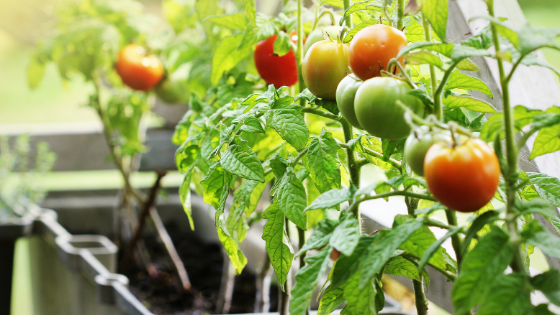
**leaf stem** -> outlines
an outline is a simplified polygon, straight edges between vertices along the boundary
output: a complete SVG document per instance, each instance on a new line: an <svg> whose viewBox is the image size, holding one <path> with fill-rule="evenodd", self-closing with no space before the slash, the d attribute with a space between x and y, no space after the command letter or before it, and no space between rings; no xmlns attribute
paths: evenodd
<svg viewBox="0 0 560 315"><path fill-rule="evenodd" d="M384 158L383 154L372 150L368 148L364 147L363 148L364 153L374 157L382 160L390 164L394 167L400 170L402 170L402 163L394 159L390 158L386 160ZM347 144L341 143L338 144L343 148L348 149L350 148Z"/></svg>
<svg viewBox="0 0 560 315"><path fill-rule="evenodd" d="M425 16L426 15L422 14L422 21L424 29L425 37L426 42L431 42L431 33L430 26L428 20ZM429 66L430 71L430 75L432 91L432 95L435 99L435 90L437 86L437 80L435 72L435 66L431 64ZM441 107L437 110L441 110Z"/></svg>
<svg viewBox="0 0 560 315"><path fill-rule="evenodd" d="M302 109L302 113L309 113L323 117L336 121L340 121L341 119L341 117L325 111L312 107L305 107Z"/></svg>
<svg viewBox="0 0 560 315"><path fill-rule="evenodd" d="M507 198L506 205L506 218L508 218L506 222L507 228L510 235L510 242L513 244L519 244L520 238L517 228L517 219L510 218L508 214L512 212L515 200L516 190L516 182L518 177L517 160L518 148L515 142L515 134L513 113L510 105L509 88L508 84L509 80L505 75L503 60L499 57L497 57L500 79L502 93L505 131L506 149L506 154L508 165L508 174L504 174L506 185L506 194ZM519 245L514 245L514 257L511 265L512 271L524 274L528 273L524 265L522 256ZM491 23L491 28L494 46L495 46L496 55L499 55L500 49L500 42L497 29L494 23ZM493 0L488 0L488 8L490 16L495 17Z"/></svg>
<svg viewBox="0 0 560 315"><path fill-rule="evenodd" d="M348 168L350 175L351 181L355 187L360 187L360 170L356 162L354 151L347 146L346 145L347 160L348 164ZM340 121L342 125L345 139L346 143L353 139L353 132L352 127L343 117Z"/></svg>
<svg viewBox="0 0 560 315"><path fill-rule="evenodd" d="M443 115L442 96L444 88L448 81L450 76L457 66L463 59L455 60L445 72L443 77L439 84L439 85L434 93L434 111L436 116L438 120L443 120Z"/></svg>
<svg viewBox="0 0 560 315"><path fill-rule="evenodd" d="M455 234L451 236L452 242L452 246L456 254L457 263L458 269L460 269L462 260L462 254L461 250L462 246L461 245L462 241L459 235ZM451 226L456 226L458 225L455 211L454 210L446 209L445 211L448 223Z"/></svg>

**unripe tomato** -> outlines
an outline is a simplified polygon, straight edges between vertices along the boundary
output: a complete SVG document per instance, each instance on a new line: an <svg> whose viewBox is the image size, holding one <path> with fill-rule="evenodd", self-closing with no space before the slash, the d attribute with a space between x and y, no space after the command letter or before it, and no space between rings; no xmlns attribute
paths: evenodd
<svg viewBox="0 0 560 315"><path fill-rule="evenodd" d="M272 84L278 88L282 86L292 86L298 82L298 77L296 59L294 52L291 50L286 54L282 56L279 56L274 53L273 45L278 35L276 34L256 44L256 48L254 53L255 65L259 74L267 84Z"/></svg>
<svg viewBox="0 0 560 315"><path fill-rule="evenodd" d="M455 146L450 143L437 143L431 146L426 155L424 163L424 171L427 184L430 191L437 200L448 208L461 212L475 212L490 202L499 186L500 165L497 157L487 144L479 139L469 139Z"/></svg>
<svg viewBox="0 0 560 315"><path fill-rule="evenodd" d="M347 59L348 46L344 44L340 44L332 41L323 40L312 45L308 51L302 63L302 73L305 84L311 93L320 98L335 100L336 96L337 87L340 82L347 74L348 67L347 63Z"/></svg>
<svg viewBox="0 0 560 315"><path fill-rule="evenodd" d="M450 135L448 132L440 131L430 131L427 126L422 126L410 134L405 143L404 158L406 162L417 175L424 176L424 162L427 151L435 142L444 142L448 143L452 140Z"/></svg>
<svg viewBox="0 0 560 315"><path fill-rule="evenodd" d="M146 55L146 50L141 46L134 44L129 44L120 51L115 67L124 84L135 90L146 91L156 86L162 78L164 74L164 69L160 60L155 55Z"/></svg>
<svg viewBox="0 0 560 315"><path fill-rule="evenodd" d="M337 26L331 25L333 26L320 26L311 32L307 38L304 47L304 53L306 53L313 44L320 41L325 40L323 31L329 35L331 39L336 40L342 29L342 26Z"/></svg>
<svg viewBox="0 0 560 315"><path fill-rule="evenodd" d="M412 89L406 82L390 77L376 77L363 82L357 90L354 103L354 107L358 121L361 127L369 133L374 136L391 140L398 140L404 138L410 134L411 127L406 123L404 116L404 110L396 103L397 99L407 106L415 113L420 116L423 116L424 110L424 106L419 99L406 93Z"/></svg>
<svg viewBox="0 0 560 315"><path fill-rule="evenodd" d="M357 118L354 106L355 102L355 96L358 89L363 82L364 81L358 80L351 76L346 76L338 85L336 92L336 99L337 105L342 115L350 124L359 129L363 129L360 125Z"/></svg>
<svg viewBox="0 0 560 315"><path fill-rule="evenodd" d="M181 103L186 104L188 101L190 94L188 84L189 74L190 68L191 68L189 64L184 64L177 69L162 80L155 89L156 94L158 98L159 98L168 104L177 104Z"/></svg>
<svg viewBox="0 0 560 315"><path fill-rule="evenodd" d="M397 56L400 50L407 45L406 37L403 32L393 27L381 24L368 26L357 32L350 43L349 52L349 64L352 70L360 79L365 80L374 77L380 76L382 70L387 70L389 61ZM398 61L403 62L403 57Z"/></svg>

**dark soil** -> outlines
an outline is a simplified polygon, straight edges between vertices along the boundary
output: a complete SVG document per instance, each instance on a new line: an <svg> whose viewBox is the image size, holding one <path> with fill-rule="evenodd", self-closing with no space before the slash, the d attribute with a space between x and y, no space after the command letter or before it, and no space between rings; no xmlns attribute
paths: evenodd
<svg viewBox="0 0 560 315"><path fill-rule="evenodd" d="M184 264L195 292L187 292L181 288L181 283L163 247L154 235L149 235L143 238L157 273L150 276L144 266L134 265L129 273L130 283L130 289L152 312L159 315L200 314L214 314L220 288L223 260L221 244L207 243L199 239L190 231L183 231L172 224L167 226L168 231ZM245 268L243 272L235 278L233 298L230 313L253 313L256 292L255 285L256 278L254 271ZM277 286L271 286L271 311L277 311L278 292Z"/></svg>

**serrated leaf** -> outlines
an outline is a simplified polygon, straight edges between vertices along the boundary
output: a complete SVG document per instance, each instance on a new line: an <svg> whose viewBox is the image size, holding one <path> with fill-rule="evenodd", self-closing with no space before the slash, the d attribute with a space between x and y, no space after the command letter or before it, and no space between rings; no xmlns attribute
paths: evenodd
<svg viewBox="0 0 560 315"><path fill-rule="evenodd" d="M412 65L421 65L426 64L433 65L441 69L443 66L443 62L440 57L422 49L421 51L410 53L406 55L405 60L407 64Z"/></svg>
<svg viewBox="0 0 560 315"><path fill-rule="evenodd" d="M482 126L480 138L487 142L494 141L498 132L500 132L500 138L504 138L503 123L503 113L496 113L490 117L486 123ZM515 106L513 111L514 115L514 123L516 131L517 132L532 122L534 117L543 113L543 111L539 110L535 110L529 109L521 105Z"/></svg>
<svg viewBox="0 0 560 315"><path fill-rule="evenodd" d="M232 143L223 154L220 160L220 163L225 170L233 174L243 178L264 182L264 170L259 159L258 158L248 145L246 141L243 141L236 137Z"/></svg>
<svg viewBox="0 0 560 315"><path fill-rule="evenodd" d="M256 25L256 13L255 0L243 0L243 2L245 13L251 25Z"/></svg>
<svg viewBox="0 0 560 315"><path fill-rule="evenodd" d="M316 229L313 232L304 245L298 252L295 257L299 257L303 253L309 250L313 249L317 249L322 247L328 244L332 234L337 225L337 222L329 220L330 219L326 219L319 222Z"/></svg>
<svg viewBox="0 0 560 315"><path fill-rule="evenodd" d="M344 288L340 288L333 289L330 285L325 291L321 298L318 310L317 315L329 315L341 305L344 301L343 292L344 294Z"/></svg>
<svg viewBox="0 0 560 315"><path fill-rule="evenodd" d="M285 175L281 179L275 200L280 208L284 213L287 218L299 227L305 230L307 227L306 218L303 212L307 204L305 189L301 181L296 176L292 168L290 166L286 171Z"/></svg>
<svg viewBox="0 0 560 315"><path fill-rule="evenodd" d="M451 74L447 83L446 88L451 90L452 89L475 90L479 91L487 95L492 98L493 98L492 92L488 86L480 79L461 73L458 69Z"/></svg>
<svg viewBox="0 0 560 315"><path fill-rule="evenodd" d="M514 209L523 215L528 214L535 213L539 213L548 218L557 218L557 212L556 208L549 203L549 202L539 198L528 201L516 201L515 206L514 204Z"/></svg>
<svg viewBox="0 0 560 315"><path fill-rule="evenodd" d="M309 144L307 154L303 160L304 164L309 171L311 177L319 191L323 193L332 189L337 189L341 187L341 181L340 162L338 156L338 151L340 147L330 132L323 129L321 133L320 137L313 138Z"/></svg>
<svg viewBox="0 0 560 315"><path fill-rule="evenodd" d="M555 152L560 150L560 124L558 124L553 126L541 129L538 134L535 140L533 148L529 157L529 159L533 159L536 157L549 153ZM549 107L546 112L549 113L560 113L560 107Z"/></svg>
<svg viewBox="0 0 560 315"><path fill-rule="evenodd" d="M440 269L446 270L446 266L445 259L443 255L443 251L440 247L442 243L450 237L460 232L463 228L458 227L451 229L441 238L431 244L424 252L422 256L416 256L421 258L418 264L418 270L423 270L425 266L429 261L431 262L433 255L439 253L441 254L441 258L443 261L443 268Z"/></svg>
<svg viewBox="0 0 560 315"><path fill-rule="evenodd" d="M396 256L388 262L383 270L384 273L387 274L399 276L403 276L417 281L422 281L421 274L418 267L415 264L401 256Z"/></svg>
<svg viewBox="0 0 560 315"><path fill-rule="evenodd" d="M229 188L231 180L231 174L225 171L224 170L220 163L214 163L210 168L201 183L204 188L204 194L203 198L205 203L212 205L217 211L224 211L226 199L229 193Z"/></svg>
<svg viewBox="0 0 560 315"><path fill-rule="evenodd" d="M463 241L462 246L461 252L466 253L470 245L471 241L484 226L488 224L492 223L499 219L499 212L495 211L488 211L479 216L474 220L469 228Z"/></svg>
<svg viewBox="0 0 560 315"><path fill-rule="evenodd" d="M534 246L539 248L544 253L549 256L560 258L560 238L551 234L535 220L533 220L527 224L526 224L521 234L524 239L525 240Z"/></svg>
<svg viewBox="0 0 560 315"><path fill-rule="evenodd" d="M426 17L429 21L437 35L442 41L446 41L446 34L448 15L448 0L422 0L422 12Z"/></svg>
<svg viewBox="0 0 560 315"><path fill-rule="evenodd" d="M534 289L539 290L543 292L550 291L560 291L560 271L555 269L551 269L541 274L535 276L530 279L530 282Z"/></svg>
<svg viewBox="0 0 560 315"><path fill-rule="evenodd" d="M312 204L308 206L305 210L306 211L314 209L324 209L336 206L345 201L348 201L352 199L352 194L347 187L340 189L333 189L326 192L322 194L314 200Z"/></svg>
<svg viewBox="0 0 560 315"><path fill-rule="evenodd" d="M530 292L527 288L526 284L527 280L523 275L517 274L511 274L507 275L499 274L492 284L492 288L484 298L481 305L476 314L479 315L506 315L531 314L532 306L530 296Z"/></svg>
<svg viewBox="0 0 560 315"><path fill-rule="evenodd" d="M345 35L343 43L349 43L356 34L358 32L368 26L376 24L378 22L376 18L372 18L367 20L366 20L355 26Z"/></svg>
<svg viewBox="0 0 560 315"><path fill-rule="evenodd" d="M556 207L560 207L560 179L556 178L543 173L527 172L528 177L531 183L541 198L545 199Z"/></svg>
<svg viewBox="0 0 560 315"><path fill-rule="evenodd" d="M513 258L513 250L512 246L509 242L509 236L496 226L492 226L491 230L488 234L481 238L475 248L465 256L461 265L461 270L452 289L452 299L455 311L459 314L464 314L481 302L489 292L496 278L503 273Z"/></svg>
<svg viewBox="0 0 560 315"><path fill-rule="evenodd" d="M384 234L388 231L384 230L372 236L366 235L361 235L358 243L351 256L341 255L335 264L331 281L331 285L333 289L345 285L350 277L359 270L361 264L365 262L368 254L368 249L374 241L379 235L377 234Z"/></svg>
<svg viewBox="0 0 560 315"><path fill-rule="evenodd" d="M268 117L267 122L268 126L276 130L276 131L280 136L297 150L301 150L306 144L309 137L309 130L301 113L301 107L296 105L287 108L273 109L268 112Z"/></svg>
<svg viewBox="0 0 560 315"><path fill-rule="evenodd" d="M230 261L236 270L237 274L240 274L247 263L247 259L242 252L238 247L237 243L233 239L222 227L217 227L218 236L225 249L227 254L230 259Z"/></svg>
<svg viewBox="0 0 560 315"><path fill-rule="evenodd" d="M273 178L272 174L268 174L270 175L265 176L265 182L263 183L253 180L245 180L241 186L235 191L234 196L234 204L236 204L243 210L248 218L255 210L263 192L266 187L268 182Z"/></svg>
<svg viewBox="0 0 560 315"><path fill-rule="evenodd" d="M427 225L423 226L411 234L405 242L403 242L399 248L419 258L423 257L426 252L434 242L438 241ZM445 261L443 256L442 249L438 250L436 250L433 254L429 260L429 263L441 269L445 269L446 267ZM405 216L400 216L395 218L395 223L403 224L406 220L410 220L410 218Z"/></svg>
<svg viewBox="0 0 560 315"><path fill-rule="evenodd" d="M280 31L278 34L278 36L274 42L273 47L273 53L279 56L283 56L287 54L290 50L291 46L291 41L289 36L286 32Z"/></svg>
<svg viewBox="0 0 560 315"><path fill-rule="evenodd" d="M457 69L467 71L479 71L480 69L475 63L468 59L463 59L456 65Z"/></svg>
<svg viewBox="0 0 560 315"><path fill-rule="evenodd" d="M191 229L194 230L194 223L192 217L191 193L190 187L193 170L194 172L194 167L190 167L187 171L184 176L182 183L179 189L179 194L182 206L184 210L187 215Z"/></svg>
<svg viewBox="0 0 560 315"><path fill-rule="evenodd" d="M412 43L408 45L404 48L400 50L396 58L399 58L405 55L414 50L418 49L422 49L439 53L443 54L445 56L450 58L453 52L454 48L453 43L443 43L421 42L415 42L417 43Z"/></svg>
<svg viewBox="0 0 560 315"><path fill-rule="evenodd" d="M305 258L305 266L301 269L300 269L296 275L296 282L291 293L289 309L291 315L305 315L309 306L312 294L315 287L319 281L322 274L325 272L328 265L330 254L332 250L331 246L327 246L313 256L309 256Z"/></svg>
<svg viewBox="0 0 560 315"><path fill-rule="evenodd" d="M256 118L253 116L249 116L244 120L244 124L240 127L240 130L250 133L265 133L265 132L258 118Z"/></svg>
<svg viewBox="0 0 560 315"><path fill-rule="evenodd" d="M249 55L252 47L238 47L243 37L244 33L239 33L239 34L222 38L220 42L214 50L214 53L212 57L211 78L211 82L213 85L217 84L223 73L229 71L234 67L242 60Z"/></svg>
<svg viewBox="0 0 560 315"><path fill-rule="evenodd" d="M262 238L266 243L266 250L268 253L279 284L282 290L284 290L284 285L286 282L287 278L292 262L294 256L292 247L290 241L285 232L285 216L276 203L273 203L263 212L263 218L269 221L264 225Z"/></svg>
<svg viewBox="0 0 560 315"><path fill-rule="evenodd" d="M359 273L355 273L348 281L344 289L344 299L348 302L340 314L351 315L355 314L372 315L376 315L377 311L375 302L376 288L372 280L371 280L364 286L360 288L361 279Z"/></svg>
<svg viewBox="0 0 560 315"><path fill-rule="evenodd" d="M357 219L353 216L349 216L337 226L334 230L330 239L330 245L346 256L350 256L354 250L358 243L360 235L359 224Z"/></svg>
<svg viewBox="0 0 560 315"><path fill-rule="evenodd" d="M460 107L474 111L486 113L495 113L496 109L490 104L481 100L476 99L471 97L461 96L449 96L443 99L443 103L446 107L451 108L456 108Z"/></svg>

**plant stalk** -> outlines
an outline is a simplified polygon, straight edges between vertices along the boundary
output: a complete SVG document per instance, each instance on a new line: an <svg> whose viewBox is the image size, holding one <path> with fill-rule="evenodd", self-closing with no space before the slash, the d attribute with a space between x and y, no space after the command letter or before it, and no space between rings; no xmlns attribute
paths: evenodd
<svg viewBox="0 0 560 315"><path fill-rule="evenodd" d="M518 175L517 159L518 149L515 140L514 118L510 103L509 86L509 79L506 77L502 60L499 56L497 59L499 71L502 94L506 145L506 156L508 165L507 174L503 174L506 182L506 194L507 198L506 207L506 218L510 218L506 222L507 228L510 235L510 240L514 245L514 256L511 267L514 272L526 274L528 273L524 265L522 255L519 246L520 238L517 227L517 219L513 219L512 216L507 215L512 212L515 201L516 188L515 188ZM495 24L491 23L491 30L496 53L497 57L500 50L500 42L497 29ZM487 1L490 16L495 17L493 0Z"/></svg>
<svg viewBox="0 0 560 315"><path fill-rule="evenodd" d="M417 315L427 315L428 307L428 303L423 289L422 276L420 274L421 281L412 280L413 284L413 288L415 296L415 304L417 311ZM405 197L405 201L407 208L408 213L416 218L417 217L414 213L418 206L419 200L409 197Z"/></svg>
<svg viewBox="0 0 560 315"><path fill-rule="evenodd" d="M435 99L435 90L437 86L437 80L435 70L435 66L431 64L429 65L431 82L432 91L432 95ZM431 37L429 21L427 19L423 13L422 15L422 19L425 35L425 39L427 42L431 42ZM439 121L443 118L442 111L441 103L437 111L434 107L435 114Z"/></svg>
<svg viewBox="0 0 560 315"><path fill-rule="evenodd" d="M461 267L462 257L461 245L462 241L459 235L457 234L456 234L451 236L453 248L456 254L457 264L459 271ZM457 221L456 214L454 210L446 209L445 211L448 223L448 225L453 226L457 226Z"/></svg>
<svg viewBox="0 0 560 315"><path fill-rule="evenodd" d="M398 10L397 12L398 16L397 25L397 29L402 30L404 29L404 20L403 22L404 16L404 11L405 5L404 0L398 0Z"/></svg>
<svg viewBox="0 0 560 315"><path fill-rule="evenodd" d="M345 22L346 26L350 29L352 28L352 25L351 16L349 15L345 17ZM343 9L345 13L350 6L350 0L343 0Z"/></svg>
<svg viewBox="0 0 560 315"><path fill-rule="evenodd" d="M303 43L303 29L302 6L303 8L302 0L298 0L297 7L297 34L298 38L297 45L297 59L298 81L298 85L300 94L305 88L305 83L303 79L302 68L302 62L304 58ZM305 98L300 98L300 104L302 107L305 106Z"/></svg>

